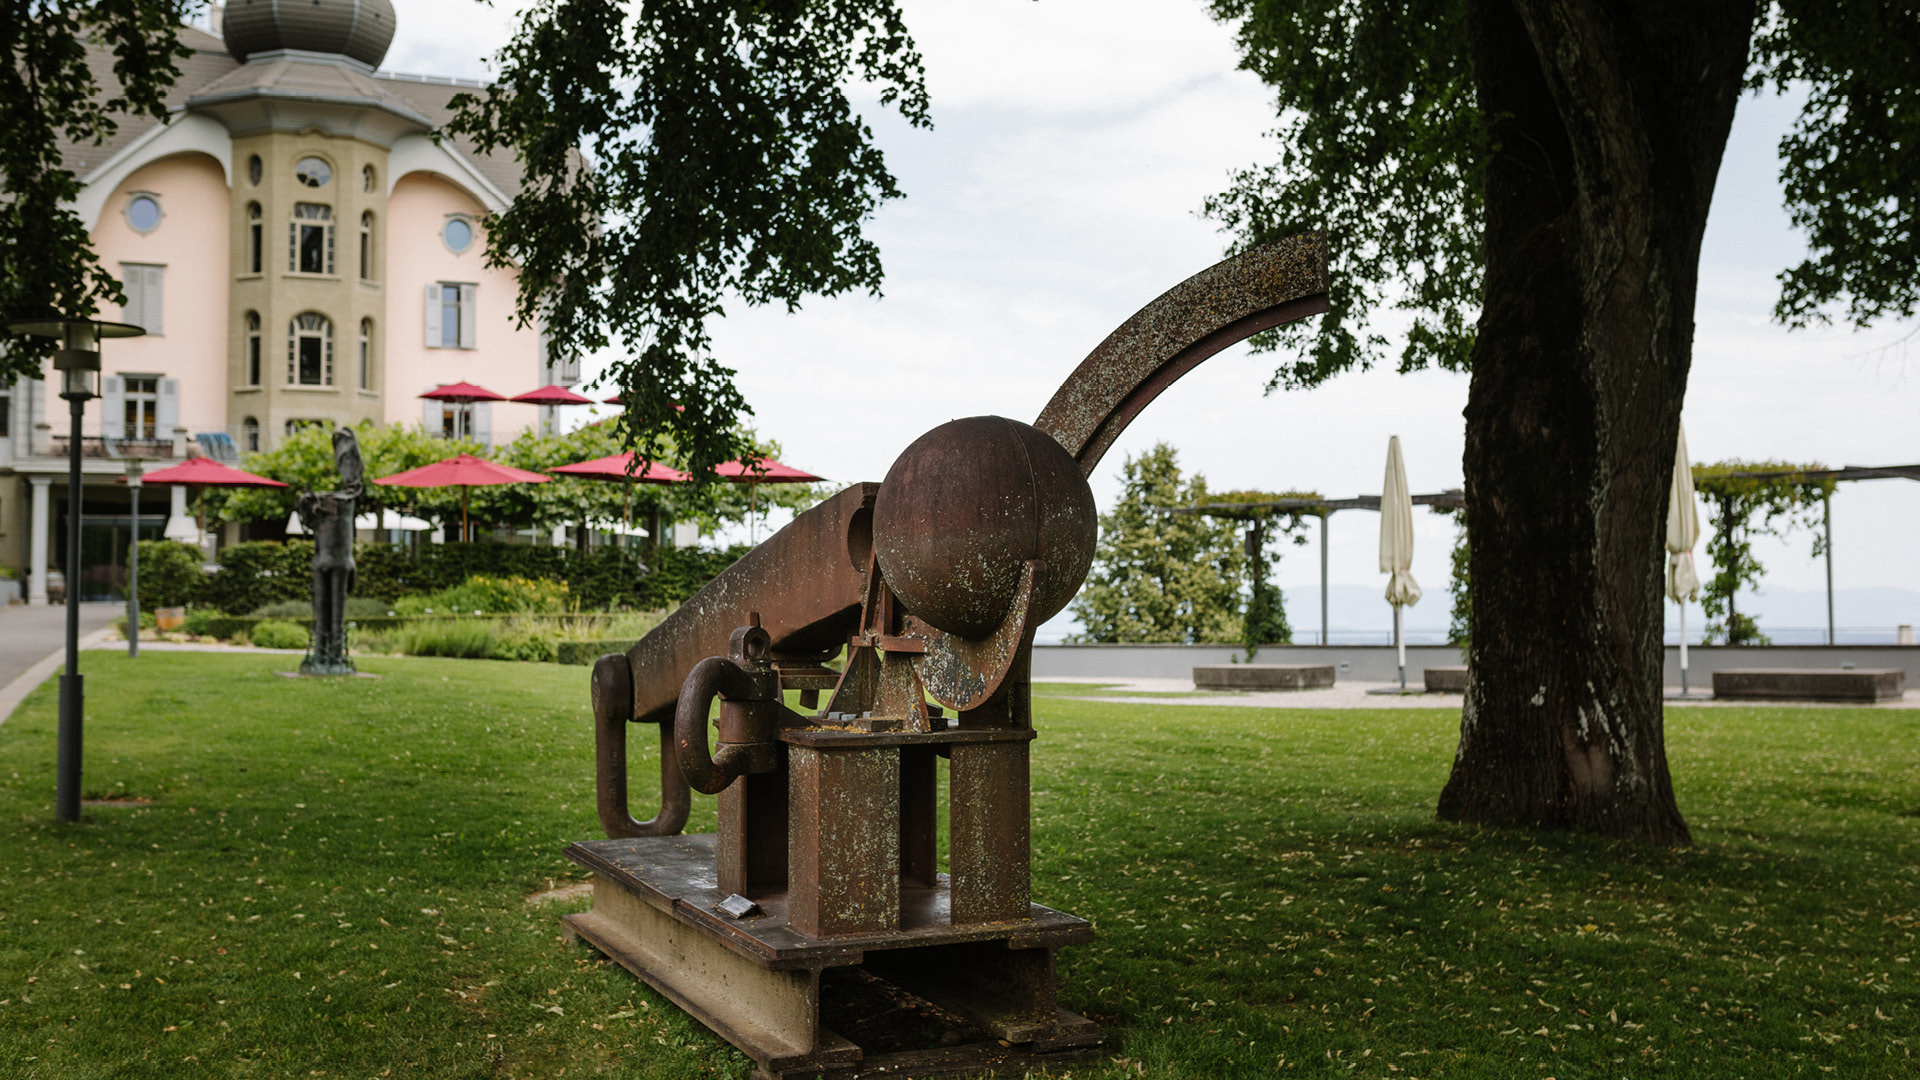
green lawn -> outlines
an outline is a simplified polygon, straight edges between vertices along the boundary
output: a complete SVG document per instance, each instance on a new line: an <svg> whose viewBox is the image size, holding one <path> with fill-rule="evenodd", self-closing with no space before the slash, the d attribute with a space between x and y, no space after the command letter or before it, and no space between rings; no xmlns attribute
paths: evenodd
<svg viewBox="0 0 1920 1080"><path fill-rule="evenodd" d="M1853 709L1695 709L1670 712L1671 765L1699 847L1678 851L1436 824L1430 811L1451 759L1456 721L1440 711L1323 712L1099 703L1038 697L1034 898L1094 920L1101 939L1063 954L1064 1003L1109 1025L1108 1055L1077 1077L1343 1075L1385 1077L1920 1076L1912 1045L1920 1022L1920 712ZM7 1077L741 1077L746 1059L620 970L559 939L556 916L585 902L527 900L578 875L558 854L567 841L596 836L585 669L473 661L368 659L381 678L327 682L281 679L289 657L88 653L87 793L153 801L93 809L77 828L51 821L56 685L50 681L0 728L0 1068ZM710 829L712 800L700 798L692 827Z"/></svg>

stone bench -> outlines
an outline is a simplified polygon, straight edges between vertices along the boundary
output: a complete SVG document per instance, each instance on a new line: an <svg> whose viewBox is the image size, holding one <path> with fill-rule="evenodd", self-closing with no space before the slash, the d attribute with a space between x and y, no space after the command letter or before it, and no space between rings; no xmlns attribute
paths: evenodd
<svg viewBox="0 0 1920 1080"><path fill-rule="evenodd" d="M1437 666L1424 669L1424 687L1427 692L1435 692L1465 694L1468 678L1468 668L1464 666Z"/></svg>
<svg viewBox="0 0 1920 1080"><path fill-rule="evenodd" d="M1233 664L1229 665L1197 666L1192 669L1195 689L1238 690L1300 690L1331 687L1335 681L1335 669L1333 665Z"/></svg>
<svg viewBox="0 0 1920 1080"><path fill-rule="evenodd" d="M1900 699L1904 692L1905 672L1900 669L1730 669L1713 672L1712 683L1715 698L1730 700L1773 700L1871 702Z"/></svg>

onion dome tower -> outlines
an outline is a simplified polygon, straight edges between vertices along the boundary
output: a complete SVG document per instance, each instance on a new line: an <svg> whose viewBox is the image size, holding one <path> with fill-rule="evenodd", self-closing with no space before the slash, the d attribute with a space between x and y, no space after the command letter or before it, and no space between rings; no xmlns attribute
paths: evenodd
<svg viewBox="0 0 1920 1080"><path fill-rule="evenodd" d="M223 14L223 33L228 52L242 64L255 55L287 51L341 55L376 69L383 59L395 33L395 12L389 0L230 0Z"/></svg>

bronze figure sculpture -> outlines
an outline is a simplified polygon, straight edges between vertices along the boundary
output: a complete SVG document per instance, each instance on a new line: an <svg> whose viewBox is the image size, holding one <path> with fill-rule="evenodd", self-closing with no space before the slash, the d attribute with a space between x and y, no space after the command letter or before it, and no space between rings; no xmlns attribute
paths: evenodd
<svg viewBox="0 0 1920 1080"><path fill-rule="evenodd" d="M364 467L354 431L343 427L332 432L335 458L343 486L337 491L302 493L295 510L314 543L312 600L313 617L311 649L300 665L301 675L350 675L356 673L347 648L345 621L345 601L353 586L356 503L363 490Z"/></svg>
<svg viewBox="0 0 1920 1080"><path fill-rule="evenodd" d="M951 421L916 439L877 484L858 484L816 505L714 579L626 653L601 657L593 672L599 818L609 838L572 844L567 856L594 872L593 910L563 918L566 929L632 971L754 1058L758 1080L1028 1069L1092 1054L1102 1038L1097 1025L1057 1004L1055 953L1094 937L1087 921L1031 902L1029 664L1035 628L1069 602L1091 566L1097 521L1087 478L1124 426L1175 379L1221 349L1258 331L1326 310L1325 246L1318 234L1305 234L1238 255L1186 280L1124 323L1074 371L1032 426L994 415ZM627 809L627 726L636 722L661 727L660 813L640 822ZM717 833L683 837L691 790L718 794ZM946 867L938 859L941 760L948 778ZM709 748L708 717L718 699L717 748ZM890 1027L879 1018L906 1010L915 1022ZM826 666L844 648L841 670Z"/></svg>

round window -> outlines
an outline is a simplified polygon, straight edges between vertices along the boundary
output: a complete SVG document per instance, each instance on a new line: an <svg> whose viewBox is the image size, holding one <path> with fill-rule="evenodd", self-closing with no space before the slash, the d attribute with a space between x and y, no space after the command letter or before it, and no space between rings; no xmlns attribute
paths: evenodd
<svg viewBox="0 0 1920 1080"><path fill-rule="evenodd" d="M126 213L128 222L133 229L141 233L152 232L162 220L160 206L154 197L147 195L136 195L129 202Z"/></svg>
<svg viewBox="0 0 1920 1080"><path fill-rule="evenodd" d="M324 160L317 157L306 157L297 162L295 169L296 178L304 185L313 188L323 187L329 183L331 178L331 168Z"/></svg>
<svg viewBox="0 0 1920 1080"><path fill-rule="evenodd" d="M473 239L472 225L464 219L455 218L448 221L443 231L443 235L446 245L455 252L463 252L469 248Z"/></svg>
<svg viewBox="0 0 1920 1080"><path fill-rule="evenodd" d="M257 186L263 178L263 161L258 155L252 155L248 164L248 175L250 184Z"/></svg>

